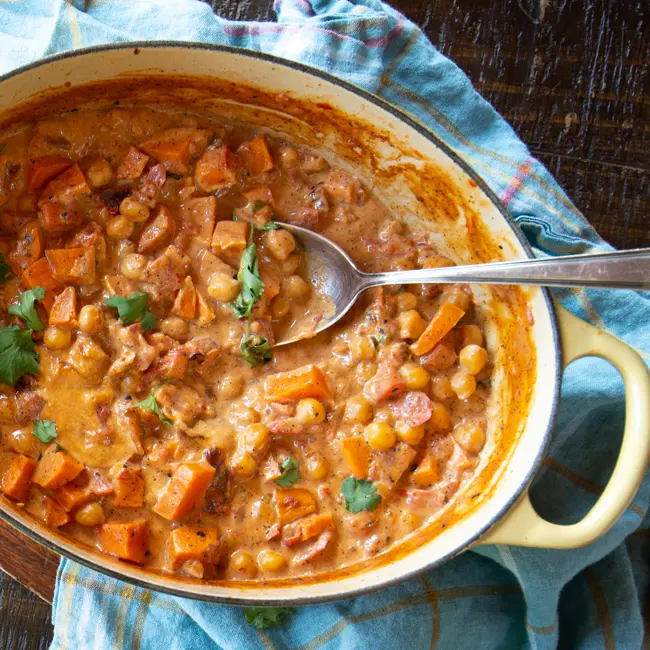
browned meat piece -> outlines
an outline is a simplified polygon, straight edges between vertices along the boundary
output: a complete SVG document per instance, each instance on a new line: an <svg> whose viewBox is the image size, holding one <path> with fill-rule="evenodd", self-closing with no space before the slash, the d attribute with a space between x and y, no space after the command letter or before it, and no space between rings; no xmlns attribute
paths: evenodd
<svg viewBox="0 0 650 650"><path fill-rule="evenodd" d="M210 514L216 514L222 511L224 507L231 499L233 486L230 472L223 458L223 452L218 448L214 447L209 449L205 450L203 456L216 470L215 474L212 479L206 490L204 500L204 511Z"/></svg>
<svg viewBox="0 0 650 650"><path fill-rule="evenodd" d="M377 402L397 396L403 392L405 388L405 384L403 379L398 370L405 360L407 355L407 346L403 343L395 343L384 348L378 355L378 368L375 374L364 386L364 395L373 402Z"/></svg>
<svg viewBox="0 0 650 650"><path fill-rule="evenodd" d="M166 179L166 171L164 165L158 164L151 168L143 180L140 186L130 194L136 200L151 208L155 207L160 195L160 191Z"/></svg>
<svg viewBox="0 0 650 650"><path fill-rule="evenodd" d="M175 246L169 246L163 254L148 263L144 270L143 277L143 281L149 283L152 289L151 293L154 300L158 301L165 298L172 298L182 285L187 275L187 270L188 260L180 255Z"/></svg>
<svg viewBox="0 0 650 650"><path fill-rule="evenodd" d="M16 412L15 419L18 424L24 426L33 422L39 419L41 412L45 405L45 400L31 391L27 389L26 390L18 391L15 395Z"/></svg>
<svg viewBox="0 0 650 650"><path fill-rule="evenodd" d="M309 549L301 553L294 555L292 562L295 565L306 564L315 560L324 554L335 537L335 533L330 530L322 533L319 536Z"/></svg>
<svg viewBox="0 0 650 650"><path fill-rule="evenodd" d="M373 455L368 474L368 476L375 484L379 493L384 495L390 492L397 483L403 474L410 466L417 452L406 443L400 442L392 450L384 452L377 452Z"/></svg>
<svg viewBox="0 0 650 650"><path fill-rule="evenodd" d="M96 193L96 195L99 200L109 211L111 215L117 215L119 211L119 207L123 199L127 197L131 192L131 187L121 187L102 190Z"/></svg>
<svg viewBox="0 0 650 650"><path fill-rule="evenodd" d="M156 392L156 399L165 416L176 423L181 423L189 426L205 412L205 401L201 395L195 390L188 386L173 384L165 384Z"/></svg>
<svg viewBox="0 0 650 650"><path fill-rule="evenodd" d="M116 403L114 411L115 415L116 429L124 433L128 434L133 442L136 454L143 455L144 451L142 444L142 428L140 419L137 413L133 408L133 402L130 400L121 400Z"/></svg>
<svg viewBox="0 0 650 650"><path fill-rule="evenodd" d="M138 252L146 254L150 253L169 241L175 232L175 223L169 211L166 207L159 205L154 211L150 219L145 225L140 235L138 242Z"/></svg>
<svg viewBox="0 0 650 650"><path fill-rule="evenodd" d="M409 391L396 400L390 403L389 406L397 419L407 423L409 426L414 427L424 424L431 418L432 413L433 403L426 394L420 391Z"/></svg>
<svg viewBox="0 0 650 650"><path fill-rule="evenodd" d="M156 350L148 344L143 336L140 323L135 324L125 327L116 324L112 326L109 335L115 348L119 355L108 369L108 377L122 376L128 370L135 370L142 373L149 368L156 358Z"/></svg>
<svg viewBox="0 0 650 650"><path fill-rule="evenodd" d="M106 241L102 227L97 222L90 222L84 228L77 232L67 245L68 248L77 247L87 248L91 247L95 247L95 257L98 262L102 262L106 260L107 252Z"/></svg>

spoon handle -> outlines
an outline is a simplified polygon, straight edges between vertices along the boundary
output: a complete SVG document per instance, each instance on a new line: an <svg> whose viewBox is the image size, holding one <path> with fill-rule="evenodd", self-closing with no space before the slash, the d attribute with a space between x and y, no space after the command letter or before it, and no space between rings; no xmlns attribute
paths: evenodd
<svg viewBox="0 0 650 650"><path fill-rule="evenodd" d="M616 252L568 256L427 269L370 274L359 273L363 289L375 286L405 284L452 283L517 284L562 287L589 287L642 290L650 289L650 247Z"/></svg>

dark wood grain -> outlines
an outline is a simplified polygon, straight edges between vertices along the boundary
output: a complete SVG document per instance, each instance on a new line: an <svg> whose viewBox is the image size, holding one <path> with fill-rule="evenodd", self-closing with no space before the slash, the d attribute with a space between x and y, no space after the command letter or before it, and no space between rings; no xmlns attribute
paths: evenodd
<svg viewBox="0 0 650 650"><path fill-rule="evenodd" d="M423 29L440 51L455 61L468 75L477 89L493 104L528 145L535 156L544 162L579 208L607 241L618 247L650 246L649 206L650 202L650 31L650 3L646 0L394 0L392 4ZM4 650L46 648L51 640L50 610L42 599L0 573L0 647ZM55 566L53 555L0 523L0 566L48 600L52 596ZM220 16L237 20L274 20L271 0L206 0Z"/></svg>

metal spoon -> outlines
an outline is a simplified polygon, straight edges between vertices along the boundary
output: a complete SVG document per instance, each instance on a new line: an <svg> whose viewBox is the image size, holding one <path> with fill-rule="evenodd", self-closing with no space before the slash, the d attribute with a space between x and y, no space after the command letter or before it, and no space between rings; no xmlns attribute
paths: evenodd
<svg viewBox="0 0 650 650"><path fill-rule="evenodd" d="M439 268L377 273L365 273L359 270L344 250L323 235L301 227L282 223L281 226L293 234L303 251L306 269L319 294L325 297L330 307L317 322L313 320L311 327L290 326L286 337L275 345L285 345L314 335L335 324L347 313L364 290L376 286L445 283L467 283L536 285L558 287L591 287L617 289L650 290L650 248L629 250L610 253L578 255Z"/></svg>

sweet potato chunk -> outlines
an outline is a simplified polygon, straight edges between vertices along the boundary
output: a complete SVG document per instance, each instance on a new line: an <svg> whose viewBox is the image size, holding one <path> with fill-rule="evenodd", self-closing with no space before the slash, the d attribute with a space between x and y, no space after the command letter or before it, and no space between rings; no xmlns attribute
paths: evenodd
<svg viewBox="0 0 650 650"><path fill-rule="evenodd" d="M46 290L46 294L41 303L45 309L49 312L53 305L55 297L66 287L54 277L48 263L47 259L43 257L38 260L24 271L21 277L22 284L28 289L32 289L37 286L41 286Z"/></svg>
<svg viewBox="0 0 650 650"><path fill-rule="evenodd" d="M157 161L163 164L168 171L174 173L187 174L191 160L204 150L208 143L211 133L206 130L188 127L180 127L165 130L149 140L140 144L139 148Z"/></svg>
<svg viewBox="0 0 650 650"><path fill-rule="evenodd" d="M358 479L363 479L367 477L369 468L370 456L370 449L364 437L362 436L353 436L341 439L340 443L344 457L346 460L354 477Z"/></svg>
<svg viewBox="0 0 650 650"><path fill-rule="evenodd" d="M55 299L49 315L49 325L65 329L73 329L76 327L77 303L77 295L74 287L66 287Z"/></svg>
<svg viewBox="0 0 650 650"><path fill-rule="evenodd" d="M116 522L103 524L99 531L99 540L103 551L124 560L139 564L144 563L148 540L148 523L145 519L129 522Z"/></svg>
<svg viewBox="0 0 650 650"><path fill-rule="evenodd" d="M298 523L298 527L301 541L305 541L314 537L315 537L328 530L335 530L335 525L332 513L327 513L325 514L314 515L305 518Z"/></svg>
<svg viewBox="0 0 650 650"><path fill-rule="evenodd" d="M197 306L197 292L191 277L187 276L182 286L179 290L172 307L171 312L176 315L189 320L194 318Z"/></svg>
<svg viewBox="0 0 650 650"><path fill-rule="evenodd" d="M56 451L56 445L51 445L46 451L39 462L33 476L33 482L45 488L54 490L73 480L84 468L82 464L78 462L67 453L63 451Z"/></svg>
<svg viewBox="0 0 650 650"><path fill-rule="evenodd" d="M288 489L277 489L275 492L275 501L277 517L280 525L285 525L316 511L317 507L316 501L313 495L308 490L301 488L290 488Z"/></svg>
<svg viewBox="0 0 650 650"><path fill-rule="evenodd" d="M162 491L153 509L158 514L168 520L174 520L182 518L189 514L209 484L215 472L215 468L205 461L180 464L167 485Z"/></svg>
<svg viewBox="0 0 650 650"><path fill-rule="evenodd" d="M86 181L85 177L78 164L75 163L70 167L47 184L42 193L39 202L55 202L63 205L67 205L76 197L82 195L91 195L91 190Z"/></svg>
<svg viewBox="0 0 650 650"><path fill-rule="evenodd" d="M275 164L271 155L264 135L259 135L254 138L242 144L237 151L237 157L238 159L251 176L257 176L271 171L275 168Z"/></svg>
<svg viewBox="0 0 650 650"><path fill-rule="evenodd" d="M79 210L76 202L74 199L65 204L53 201L46 201L39 204L39 221L43 229L47 232L54 233L63 232L80 226L83 222L83 216Z"/></svg>
<svg viewBox="0 0 650 650"><path fill-rule="evenodd" d="M20 230L17 235L15 244L8 256L7 260L14 271L19 273L42 257L44 252L44 243L41 229L37 221L28 221Z"/></svg>
<svg viewBox="0 0 650 650"><path fill-rule="evenodd" d="M41 189L50 181L72 166L72 161L66 158L56 155L49 155L30 160L27 188L29 192L35 192Z"/></svg>
<svg viewBox="0 0 650 650"><path fill-rule="evenodd" d="M265 397L270 402L286 402L297 401L304 398L329 399L332 394L325 376L318 366L308 365L298 369L268 376L265 381Z"/></svg>
<svg viewBox="0 0 650 650"><path fill-rule="evenodd" d="M66 284L79 285L86 285L93 284L95 280L95 251L94 247L80 248L54 249L46 250L45 254L53 274L56 279Z"/></svg>
<svg viewBox="0 0 650 650"><path fill-rule="evenodd" d="M196 232L195 236L198 241L206 246L210 245L215 225L217 201L216 196L203 197L190 199L181 206L181 216L186 227Z"/></svg>
<svg viewBox="0 0 650 650"><path fill-rule="evenodd" d="M107 257L107 250L106 241L102 227L98 223L90 222L80 230L76 232L74 236L68 244L66 248L74 248L81 247L86 248L93 247L95 250L95 255L96 261L101 262L105 261Z"/></svg>
<svg viewBox="0 0 650 650"><path fill-rule="evenodd" d="M201 293L197 291L197 310L196 319L199 325L205 326L212 322L215 318L215 314Z"/></svg>
<svg viewBox="0 0 650 650"><path fill-rule="evenodd" d="M131 146L118 168L116 173L117 179L137 179L142 175L149 159L149 157L141 152L136 148Z"/></svg>
<svg viewBox="0 0 650 650"><path fill-rule="evenodd" d="M32 515L43 522L48 526L55 528L65 525L71 520L71 516L52 498L46 495L38 489L32 489L25 505L25 510Z"/></svg>
<svg viewBox="0 0 650 650"><path fill-rule="evenodd" d="M212 146L205 150L196 163L195 172L195 177L197 185L205 192L212 193L222 188L230 187L237 183L238 177L236 159L227 145L221 146Z"/></svg>
<svg viewBox="0 0 650 650"><path fill-rule="evenodd" d="M141 508L144 502L144 481L141 475L141 467L122 467L115 473L113 481L114 495L112 501L113 508Z"/></svg>
<svg viewBox="0 0 650 650"><path fill-rule="evenodd" d="M410 347L411 351L415 354L419 356L423 355L431 351L455 326L466 313L454 304L449 302L444 302L440 307L424 331L420 336Z"/></svg>
<svg viewBox="0 0 650 650"><path fill-rule="evenodd" d="M186 560L196 560L208 565L215 565L219 561L220 551L220 542L218 529L211 527L183 526L172 531L169 538L169 547L171 564L173 569L178 569Z"/></svg>
<svg viewBox="0 0 650 650"><path fill-rule="evenodd" d="M31 484L31 480L37 465L36 461L21 454L17 454L12 460L0 483L0 490L7 496L16 501L24 502L27 498Z"/></svg>
<svg viewBox="0 0 650 650"><path fill-rule="evenodd" d="M249 224L242 221L221 221L216 224L213 235L211 245L214 252L218 255L239 255L247 245L248 241Z"/></svg>
<svg viewBox="0 0 650 650"><path fill-rule="evenodd" d="M147 254L155 250L168 242L175 232L175 223L169 211L165 206L159 205L154 211L150 219L144 227L140 235L138 243L138 252Z"/></svg>
<svg viewBox="0 0 650 650"><path fill-rule="evenodd" d="M441 480L442 474L440 466L436 459L431 454L427 454L420 462L412 474L412 479L420 488L425 488Z"/></svg>

